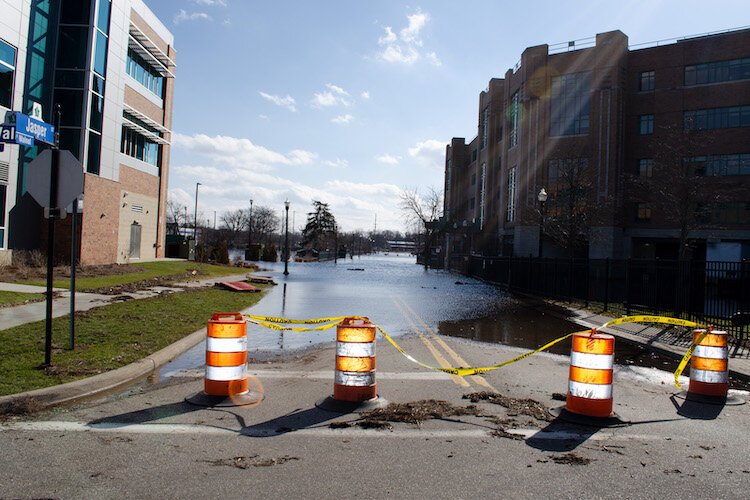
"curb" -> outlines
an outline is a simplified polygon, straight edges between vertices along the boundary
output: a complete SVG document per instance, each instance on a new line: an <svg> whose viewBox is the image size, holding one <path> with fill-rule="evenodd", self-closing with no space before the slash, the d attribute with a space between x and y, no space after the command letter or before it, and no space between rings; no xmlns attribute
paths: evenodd
<svg viewBox="0 0 750 500"><path fill-rule="evenodd" d="M0 413L15 406L22 407L31 407L35 410L48 409L55 406L67 405L102 396L133 384L150 376L160 367L179 356L205 339L207 328L203 328L144 358L117 369L76 381L45 388L0 397Z"/></svg>

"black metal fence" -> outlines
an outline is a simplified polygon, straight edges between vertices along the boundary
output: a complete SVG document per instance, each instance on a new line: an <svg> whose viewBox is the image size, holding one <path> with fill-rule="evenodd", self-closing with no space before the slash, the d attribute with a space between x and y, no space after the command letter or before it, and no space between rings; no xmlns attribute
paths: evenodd
<svg viewBox="0 0 750 500"><path fill-rule="evenodd" d="M555 299L597 304L606 310L631 314L659 314L691 320L720 327L739 338L750 333L750 327L733 320L741 312L750 312L750 261L730 262L658 260L570 259L465 256L453 255L450 264L452 270L503 286L509 290Z"/></svg>

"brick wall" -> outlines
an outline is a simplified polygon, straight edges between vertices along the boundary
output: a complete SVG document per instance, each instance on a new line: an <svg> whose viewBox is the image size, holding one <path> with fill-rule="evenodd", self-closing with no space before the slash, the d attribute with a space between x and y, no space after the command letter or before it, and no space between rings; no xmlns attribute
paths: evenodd
<svg viewBox="0 0 750 500"><path fill-rule="evenodd" d="M119 217L120 183L89 174L85 174L84 181L85 196L82 223L81 265L109 264L117 261L117 249L119 226Z"/></svg>

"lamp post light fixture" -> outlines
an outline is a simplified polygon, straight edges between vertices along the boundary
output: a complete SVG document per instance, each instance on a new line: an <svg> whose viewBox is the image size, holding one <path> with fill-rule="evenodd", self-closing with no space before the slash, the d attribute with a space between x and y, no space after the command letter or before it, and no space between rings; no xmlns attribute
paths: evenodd
<svg viewBox="0 0 750 500"><path fill-rule="evenodd" d="M195 197L194 218L194 238L197 243L197 229L198 221L197 216L198 196L198 192L199 186L203 185L199 182L196 183Z"/></svg>
<svg viewBox="0 0 750 500"><path fill-rule="evenodd" d="M248 220L248 241L247 248L245 254L245 260L251 260L251 256L252 234L252 217L253 199L250 199L250 208Z"/></svg>
<svg viewBox="0 0 750 500"><path fill-rule="evenodd" d="M285 219L286 220L285 227L285 241L284 264L284 276L289 274L288 270L289 252L289 234L288 219L290 203L287 199L284 203L285 207L286 214Z"/></svg>
<svg viewBox="0 0 750 500"><path fill-rule="evenodd" d="M544 227L544 221L546 202L548 198L548 194L543 186L538 194L538 200L540 204L540 223L539 238L538 257L541 258L542 256L542 246Z"/></svg>

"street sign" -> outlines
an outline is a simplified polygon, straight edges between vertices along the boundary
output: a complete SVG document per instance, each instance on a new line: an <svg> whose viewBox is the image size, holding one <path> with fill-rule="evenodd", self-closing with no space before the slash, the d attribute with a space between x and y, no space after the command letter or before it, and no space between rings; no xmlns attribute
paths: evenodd
<svg viewBox="0 0 750 500"><path fill-rule="evenodd" d="M16 142L23 145L32 146L34 140L45 143L50 145L54 145L54 126L45 122L33 118L20 112L16 112ZM21 142L22 140L27 142Z"/></svg>
<svg viewBox="0 0 750 500"><path fill-rule="evenodd" d="M56 207L49 207L52 160L53 150L46 149L27 166L26 173L26 185L29 193L43 208L65 208L75 199L83 193L83 171L80 163L69 150L59 150L59 164L56 203Z"/></svg>

